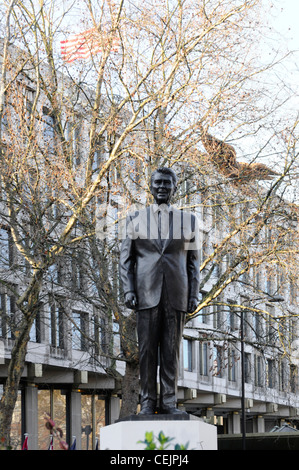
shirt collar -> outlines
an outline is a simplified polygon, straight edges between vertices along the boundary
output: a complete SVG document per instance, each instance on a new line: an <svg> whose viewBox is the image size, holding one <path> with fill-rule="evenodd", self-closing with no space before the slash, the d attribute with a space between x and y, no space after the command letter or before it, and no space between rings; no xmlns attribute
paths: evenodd
<svg viewBox="0 0 299 470"><path fill-rule="evenodd" d="M169 212L171 209L171 205L163 204L157 205L159 204L154 204L152 205L153 209L153 212L156 213L160 210L162 212Z"/></svg>

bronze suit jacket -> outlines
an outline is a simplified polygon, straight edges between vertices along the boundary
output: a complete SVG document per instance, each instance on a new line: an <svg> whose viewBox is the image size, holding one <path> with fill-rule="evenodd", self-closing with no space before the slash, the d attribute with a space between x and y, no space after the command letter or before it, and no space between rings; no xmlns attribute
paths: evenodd
<svg viewBox="0 0 299 470"><path fill-rule="evenodd" d="M168 232L162 243L159 237L157 216L155 212L156 204L127 216L126 227L126 232L123 238L120 256L120 277L124 292L135 292L137 297L137 311L157 306L160 300L164 281L172 307L177 310L187 312L188 300L190 296L198 298L199 290L199 236L198 223L194 214L178 210L171 205L168 209L168 222L165 226Z"/></svg>

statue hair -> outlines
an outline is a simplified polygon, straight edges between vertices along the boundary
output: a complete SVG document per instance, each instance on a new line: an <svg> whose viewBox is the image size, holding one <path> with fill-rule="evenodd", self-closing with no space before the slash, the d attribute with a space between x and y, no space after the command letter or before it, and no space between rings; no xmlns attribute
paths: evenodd
<svg viewBox="0 0 299 470"><path fill-rule="evenodd" d="M152 174L151 177L151 182L152 184L153 177L158 173L167 174L171 176L175 187L177 187L178 178L177 177L176 173L171 168L165 167L160 167L156 169L155 169Z"/></svg>

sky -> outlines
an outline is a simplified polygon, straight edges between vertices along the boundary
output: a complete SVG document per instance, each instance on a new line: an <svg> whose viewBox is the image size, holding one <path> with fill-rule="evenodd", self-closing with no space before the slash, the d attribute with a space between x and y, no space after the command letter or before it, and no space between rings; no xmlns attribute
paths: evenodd
<svg viewBox="0 0 299 470"><path fill-rule="evenodd" d="M276 6L273 11L272 17L267 19L272 27L279 33L281 46L292 52L287 61L287 65L283 70L285 80L291 85L293 91L295 91L295 95L291 102L290 114L298 115L299 109L299 30L298 26L299 10L299 0L276 0ZM298 200L298 180L293 182L293 189L291 192L291 198L294 197ZM269 2L269 0L264 1Z"/></svg>
<svg viewBox="0 0 299 470"><path fill-rule="evenodd" d="M276 0L275 7L273 8L272 17L268 18L269 23L279 34L279 41L281 46L293 52L290 58L289 65L293 74L294 72L294 83L299 85L299 30L298 26L299 10L299 0ZM269 0L264 1L269 2Z"/></svg>
<svg viewBox="0 0 299 470"><path fill-rule="evenodd" d="M273 18L273 25L282 35L285 39L290 48L293 48L299 50L299 31L298 27L299 9L299 4L298 0L281 0L275 5L274 12L275 18Z"/></svg>

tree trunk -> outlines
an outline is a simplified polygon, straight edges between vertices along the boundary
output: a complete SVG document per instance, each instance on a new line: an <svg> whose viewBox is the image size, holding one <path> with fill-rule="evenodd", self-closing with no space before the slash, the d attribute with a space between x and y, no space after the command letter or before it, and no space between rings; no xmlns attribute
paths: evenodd
<svg viewBox="0 0 299 470"><path fill-rule="evenodd" d="M125 374L122 380L122 404L120 413L120 417L122 418L132 414L136 414L139 397L139 366L137 342L136 329L136 315L134 311L128 316L122 316L120 320L121 332L121 342L122 350L126 359L126 367Z"/></svg>
<svg viewBox="0 0 299 470"><path fill-rule="evenodd" d="M134 361L132 362L127 362L126 367L125 374L122 380L122 403L120 413L120 419L125 417L136 413L139 400L139 368L137 363Z"/></svg>
<svg viewBox="0 0 299 470"><path fill-rule="evenodd" d="M0 404L0 445L4 448L9 448L10 444L10 434L12 418L18 394L19 383L23 372L25 362L25 358L27 350L27 346L29 339L29 335L32 324L34 320L33 314L29 321L24 319L19 329L15 332L16 338L12 349L10 362L8 368L8 374Z"/></svg>
<svg viewBox="0 0 299 470"><path fill-rule="evenodd" d="M43 274L41 270L34 273L28 288L19 300L18 305L22 312L23 317L18 326L14 332L15 339L11 353L11 357L8 368L8 373L2 397L0 403L0 448L8 449L10 446L10 435L12 418L18 394L19 383L24 369L27 347L30 337L30 331L38 310L39 304L38 300Z"/></svg>

